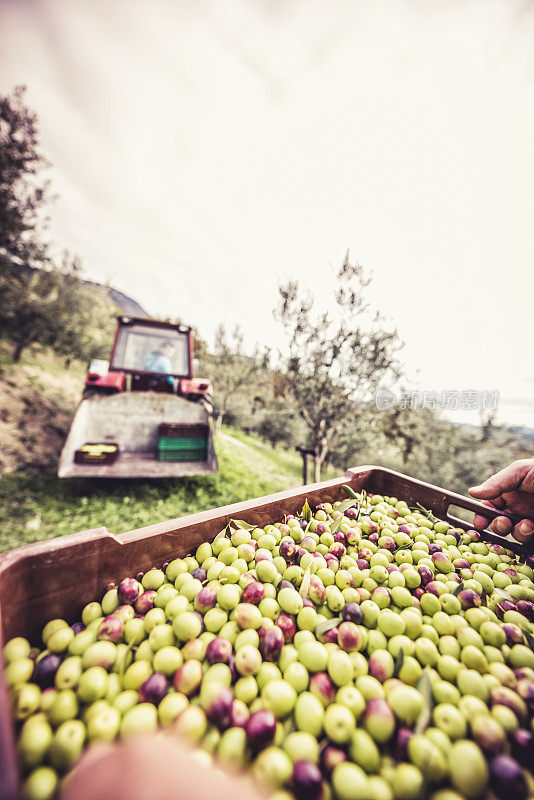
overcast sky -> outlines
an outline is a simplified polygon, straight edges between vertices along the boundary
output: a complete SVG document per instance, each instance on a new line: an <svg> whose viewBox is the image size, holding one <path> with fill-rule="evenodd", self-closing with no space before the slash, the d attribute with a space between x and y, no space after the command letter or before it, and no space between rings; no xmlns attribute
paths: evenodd
<svg viewBox="0 0 534 800"><path fill-rule="evenodd" d="M533 405L507 402L534 399L534 225L534 4L523 0L262 0L106 0L0 0L0 92L26 82L29 102L40 115L43 147L54 166L50 173L59 198L52 210L53 239L81 255L86 273L128 292L153 314L177 316L197 326L209 340L219 322L242 325L250 348L256 341L276 346L282 342L272 311L281 279L298 277L327 305L333 270L346 251L374 271L371 299L393 320L406 344L402 358L420 389L498 389L503 399L501 419L534 425Z"/></svg>

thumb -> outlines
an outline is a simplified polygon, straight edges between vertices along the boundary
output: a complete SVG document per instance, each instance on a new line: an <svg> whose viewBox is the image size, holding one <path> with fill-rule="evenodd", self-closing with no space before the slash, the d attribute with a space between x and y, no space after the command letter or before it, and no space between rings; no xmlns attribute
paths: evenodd
<svg viewBox="0 0 534 800"><path fill-rule="evenodd" d="M480 499L491 500L496 498L507 492L511 492L518 488L522 482L525 474L525 465L520 463L514 463L489 478L481 485L473 487L468 490L473 497Z"/></svg>

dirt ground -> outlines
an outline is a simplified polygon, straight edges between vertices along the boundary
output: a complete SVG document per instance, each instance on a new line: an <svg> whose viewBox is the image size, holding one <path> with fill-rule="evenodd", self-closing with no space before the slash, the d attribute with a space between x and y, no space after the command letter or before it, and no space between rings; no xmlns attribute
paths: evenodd
<svg viewBox="0 0 534 800"><path fill-rule="evenodd" d="M0 365L0 475L22 468L29 471L36 470L55 464L67 434L75 408L81 396L84 371L82 365L76 364L67 369L55 357L44 354L30 354L20 364L13 364L4 359Z"/></svg>

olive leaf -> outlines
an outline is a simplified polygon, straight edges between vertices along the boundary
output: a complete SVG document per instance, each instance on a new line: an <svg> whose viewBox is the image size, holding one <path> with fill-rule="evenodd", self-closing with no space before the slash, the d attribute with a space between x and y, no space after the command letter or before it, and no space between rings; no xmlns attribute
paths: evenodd
<svg viewBox="0 0 534 800"><path fill-rule="evenodd" d="M330 531L332 534L337 531L342 521L344 513L348 509L357 505L359 506L359 501L352 498L342 501L336 510L341 512L341 516L332 523L330 527Z"/></svg>
<svg viewBox="0 0 534 800"><path fill-rule="evenodd" d="M217 540L226 536L228 530L230 526L230 522L214 537L213 541Z"/></svg>
<svg viewBox="0 0 534 800"><path fill-rule="evenodd" d="M123 682L124 673L127 667L126 664L129 654L131 653L134 646L134 640L132 639L128 644L126 650L124 651L122 660L120 665L119 672L119 683L121 690L124 689Z"/></svg>
<svg viewBox="0 0 534 800"><path fill-rule="evenodd" d="M500 598L502 600L508 600L515 603L516 599L508 592L503 589L498 588L494 586L493 594Z"/></svg>
<svg viewBox="0 0 534 800"><path fill-rule="evenodd" d="M342 622L342 617L334 617L321 622L316 626L315 633L316 636L319 636L325 633L329 630L335 627Z"/></svg>
<svg viewBox="0 0 534 800"><path fill-rule="evenodd" d="M309 565L304 574L299 591L302 598L307 598L310 586L311 578L311 574L310 567Z"/></svg>
<svg viewBox="0 0 534 800"><path fill-rule="evenodd" d="M292 715L290 715L288 719L283 723L283 730L284 738L286 737L295 730L295 728Z"/></svg>
<svg viewBox="0 0 534 800"><path fill-rule="evenodd" d="M307 499L306 499L305 503L302 509L302 518L308 522L310 522L312 518L312 512Z"/></svg>
<svg viewBox="0 0 534 800"><path fill-rule="evenodd" d="M525 637L527 643L531 650L534 651L534 635L529 631L525 628L521 626L521 629Z"/></svg>
<svg viewBox="0 0 534 800"><path fill-rule="evenodd" d="M437 523L439 520L433 513L431 510L427 509L420 503L416 503L416 506L410 507L410 511L418 511L428 518L431 523L433 524Z"/></svg>
<svg viewBox="0 0 534 800"><path fill-rule="evenodd" d="M418 734L423 733L430 724L434 702L432 686L429 669L430 668L426 667L417 684L417 688L423 697L423 707L416 722L414 733Z"/></svg>
<svg viewBox="0 0 534 800"><path fill-rule="evenodd" d="M358 500L360 500L358 496L349 485L342 485L341 489L351 498Z"/></svg>
<svg viewBox="0 0 534 800"><path fill-rule="evenodd" d="M464 583L462 582L458 584L451 592L452 595L456 596L458 595L460 591L462 591L464 587Z"/></svg>
<svg viewBox="0 0 534 800"><path fill-rule="evenodd" d="M240 520L236 520L232 519L231 524L235 525L237 529L242 529L248 531L254 530L257 526L246 522L247 521Z"/></svg>
<svg viewBox="0 0 534 800"><path fill-rule="evenodd" d="M401 647L395 660L394 669L394 674L397 678L402 667L404 660L404 649Z"/></svg>

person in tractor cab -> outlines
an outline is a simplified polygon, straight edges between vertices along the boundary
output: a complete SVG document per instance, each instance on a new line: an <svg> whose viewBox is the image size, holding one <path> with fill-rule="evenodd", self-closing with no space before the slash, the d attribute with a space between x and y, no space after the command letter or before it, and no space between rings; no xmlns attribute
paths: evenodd
<svg viewBox="0 0 534 800"><path fill-rule="evenodd" d="M175 350L175 344L170 340L163 340L159 345L157 349L149 352L145 358L143 365L143 370L152 373L172 373L172 360ZM165 387L163 391L174 392L174 378L169 375L165 379ZM158 388L156 381L153 388Z"/></svg>
<svg viewBox="0 0 534 800"><path fill-rule="evenodd" d="M175 351L175 346L173 342L169 340L163 340L156 350L149 352L145 358L142 369L145 371L156 373L173 373L171 360Z"/></svg>

